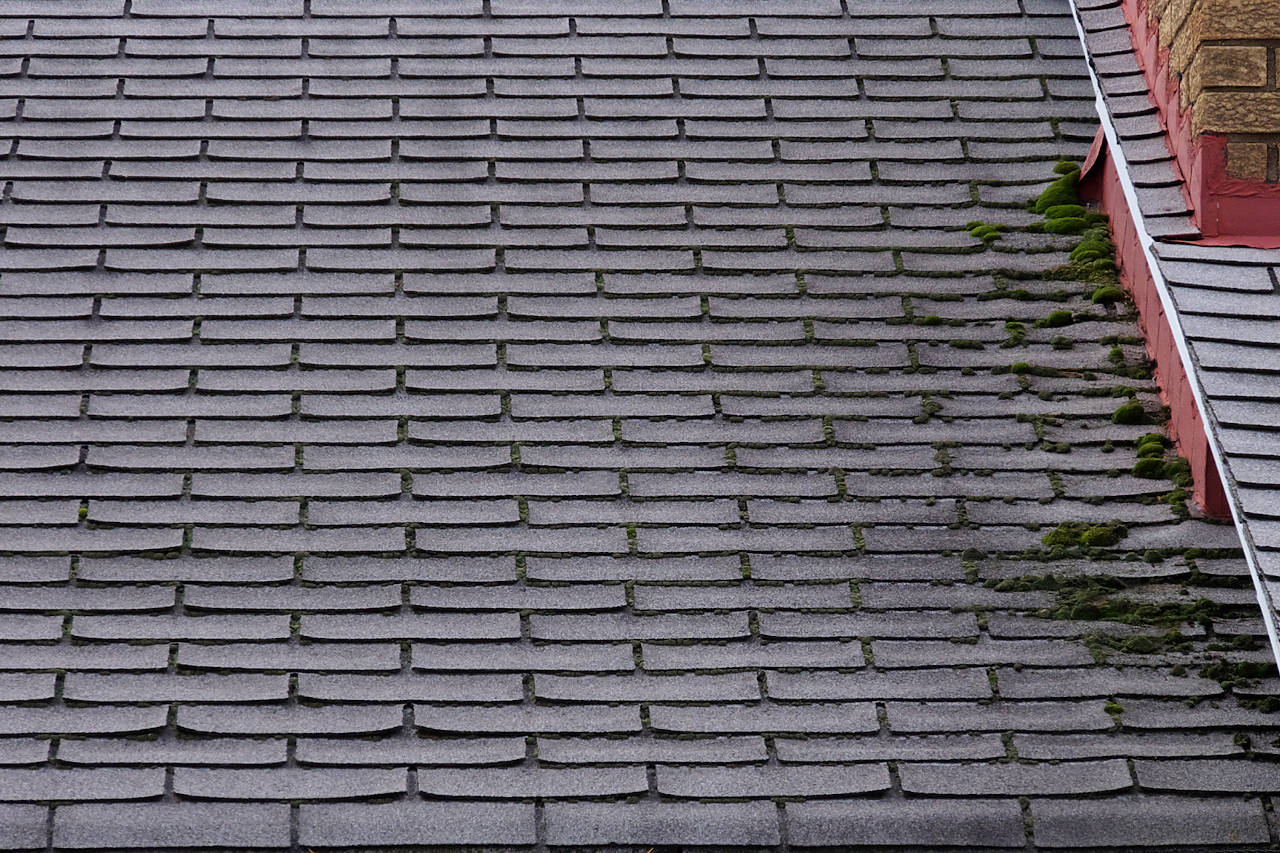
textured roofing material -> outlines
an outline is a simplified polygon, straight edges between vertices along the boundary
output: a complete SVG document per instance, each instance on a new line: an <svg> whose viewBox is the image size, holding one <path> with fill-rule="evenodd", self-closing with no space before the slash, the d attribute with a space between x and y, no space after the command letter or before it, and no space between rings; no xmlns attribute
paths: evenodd
<svg viewBox="0 0 1280 853"><path fill-rule="evenodd" d="M0 845L18 849L643 849L647 847L805 849L1265 848L1275 840L1276 683L1235 532L1160 503L1171 484L1131 477L1135 440L1155 427L1111 423L1124 394L1158 408L1131 314L1093 307L1084 284L1050 278L1072 241L1020 229L1058 157L1082 157L1096 126L1093 97L1066 0L797 0L790 2L495 0L226 0L10 0L0 5L3 249L0 253L0 549ZM1127 525L1088 530L1099 548L1046 548L1043 537L1115 521ZM1015 228L987 245L964 226L978 218ZM1065 309L1068 326L1034 324Z"/></svg>
<svg viewBox="0 0 1280 853"><path fill-rule="evenodd" d="M1280 251L1187 243L1199 237L1153 104L1144 93L1143 76L1135 58L1122 11L1117 0L1077 0L1079 20L1097 84L1135 188L1137 211L1154 240L1152 251L1166 286L1203 400L1211 442L1216 442L1225 484L1255 568L1261 604L1270 611L1272 642L1280 656L1275 624L1280 615L1280 440Z"/></svg>

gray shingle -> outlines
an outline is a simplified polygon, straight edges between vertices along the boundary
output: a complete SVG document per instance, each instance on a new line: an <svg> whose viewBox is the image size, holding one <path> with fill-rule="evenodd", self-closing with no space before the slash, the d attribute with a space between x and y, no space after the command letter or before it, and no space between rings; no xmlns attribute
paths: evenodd
<svg viewBox="0 0 1280 853"><path fill-rule="evenodd" d="M0 681L0 848L83 849L456 847L990 848L1265 844L1265 816L1230 795L1267 792L1272 719L1259 707L1275 679L1219 684L1232 664L1266 662L1267 650L1231 647L1263 636L1233 530L1170 513L1161 482L1129 477L1133 442L1155 425L1111 425L1117 387L1157 408L1154 382L1118 373L1110 343L1140 334L1124 311L1092 319L1086 284L1056 280L1073 240L1029 231L1040 219L1024 208L1061 158L1082 159L1094 129L1092 91L1065 0L709 2L234 0L215 10L193 0L13 0L0 9L0 122L9 128L0 281ZM1164 241L1191 228L1115 3L1087 2L1090 43L1205 379L1256 544L1274 545L1269 436L1271 255ZM1052 616L1086 576L1145 606L1211 599L1214 616L1165 639L1162 626ZM1120 551L1163 561L1046 555L1041 538L1057 523L1128 523ZM989 247L964 230L977 218L1009 226ZM1035 327L1056 309L1075 312L1070 326ZM1062 374L1011 373L1018 361Z"/></svg>
<svg viewBox="0 0 1280 853"><path fill-rule="evenodd" d="M1024 845L1023 820L1016 800L954 800L922 799L913 801L863 800L801 803L787 806L789 834L792 844L802 847L821 847L833 844L856 846L917 846L947 845L1013 848Z"/></svg>
<svg viewBox="0 0 1280 853"><path fill-rule="evenodd" d="M124 848L147 849L179 839L185 844L202 844L223 847L247 846L268 849L289 847L289 808L284 804L141 803L102 805L69 805L57 807L54 822L53 844L72 849L110 845Z"/></svg>
<svg viewBox="0 0 1280 853"><path fill-rule="evenodd" d="M759 846L777 844L780 838L775 807L766 803L703 804L662 803L608 804L581 803L552 803L546 809L548 843L567 845L586 843L636 846L695 843Z"/></svg>
<svg viewBox="0 0 1280 853"><path fill-rule="evenodd" d="M407 802L390 804L306 805L300 811L300 843L317 845L384 844L414 844L425 838L456 844L503 845L532 843L535 838L534 810L532 805L513 803L494 804L470 802L462 803Z"/></svg>
<svg viewBox="0 0 1280 853"><path fill-rule="evenodd" d="M1260 802L1235 799L1194 799L1179 797L1159 796L1137 798L1133 797L1087 800L1034 800L1031 807L1036 841L1047 846L1064 847L1125 846L1136 844L1214 844L1225 838L1236 844L1263 843L1268 836Z"/></svg>

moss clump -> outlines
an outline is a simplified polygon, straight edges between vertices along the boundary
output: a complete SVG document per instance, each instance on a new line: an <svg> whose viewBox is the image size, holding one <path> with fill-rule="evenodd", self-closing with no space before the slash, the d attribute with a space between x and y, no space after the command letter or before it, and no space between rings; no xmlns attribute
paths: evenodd
<svg viewBox="0 0 1280 853"><path fill-rule="evenodd" d="M1071 591L1071 595L1060 598L1055 618L1064 619L1108 621L1134 625L1171 626L1185 623L1202 624L1208 622L1217 612L1217 604L1207 599L1201 598L1190 602L1140 603L1123 596L1099 596L1091 597L1086 587ZM1121 651L1146 654L1155 651L1157 640L1151 637L1138 636L1124 639L1117 646Z"/></svg>
<svg viewBox="0 0 1280 853"><path fill-rule="evenodd" d="M1273 662L1252 661L1230 662L1220 659L1199 669L1199 676L1219 682L1224 689L1240 686L1252 686L1256 681L1274 676L1276 672L1276 666Z"/></svg>
<svg viewBox="0 0 1280 853"><path fill-rule="evenodd" d="M1094 304L1109 305L1123 301L1125 297L1123 290L1114 286L1107 285L1096 288L1091 295L1091 300Z"/></svg>
<svg viewBox="0 0 1280 853"><path fill-rule="evenodd" d="M1165 462L1161 459L1151 459L1139 459L1132 469L1132 475L1140 478L1157 480L1165 478Z"/></svg>
<svg viewBox="0 0 1280 853"><path fill-rule="evenodd" d="M1068 168L1059 163L1060 176L1042 192L1032 204L1032 208L1036 213L1045 214L1049 209L1063 205L1074 205L1079 203L1078 188L1080 173L1079 168L1073 164Z"/></svg>
<svg viewBox="0 0 1280 853"><path fill-rule="evenodd" d="M985 242L991 242L1000 238L1008 226L997 224L990 224L979 221L975 221L966 224L970 235Z"/></svg>
<svg viewBox="0 0 1280 853"><path fill-rule="evenodd" d="M1057 219L1050 219L1045 222L1042 227L1044 233L1057 234L1080 234L1087 228L1087 221L1081 217L1065 217Z"/></svg>
<svg viewBox="0 0 1280 853"><path fill-rule="evenodd" d="M1271 696L1260 698L1240 699L1241 706L1250 709L1269 714L1280 711L1280 697Z"/></svg>
<svg viewBox="0 0 1280 853"><path fill-rule="evenodd" d="M1162 458L1170 441L1163 435L1159 433L1148 433L1140 438L1137 446L1136 454L1140 459L1157 458Z"/></svg>
<svg viewBox="0 0 1280 853"><path fill-rule="evenodd" d="M1137 401L1132 401L1122 405L1113 412L1111 419L1113 423L1120 425L1131 425L1145 423L1147 419L1146 413L1141 403Z"/></svg>
<svg viewBox="0 0 1280 853"><path fill-rule="evenodd" d="M1070 253L1071 260L1077 262L1089 262L1101 259L1114 259L1115 247L1111 239L1108 228L1104 225L1095 225L1086 231L1082 240Z"/></svg>
<svg viewBox="0 0 1280 853"><path fill-rule="evenodd" d="M1118 521L1092 525L1080 522L1069 522L1059 525L1042 538L1042 543L1048 548L1095 547L1107 547L1115 544L1128 534L1127 526Z"/></svg>
<svg viewBox="0 0 1280 853"><path fill-rule="evenodd" d="M1065 205L1060 205L1047 209L1044 213L1046 219L1085 218L1087 214L1087 210L1083 205L1077 204L1069 204Z"/></svg>
<svg viewBox="0 0 1280 853"><path fill-rule="evenodd" d="M1056 576L1051 573L1043 576L1030 575L993 582L988 581L985 585L998 591L1056 591L1054 606L1036 613L1038 617L1060 620L1112 621L1135 625L1147 625L1173 629L1182 622L1205 622L1218 612L1218 604L1203 598L1185 602L1139 603L1122 594L1127 588L1123 580L1112 575ZM1105 638L1111 647L1125 651L1140 652L1149 642L1151 651L1170 642L1181 643L1186 639L1174 629L1163 638L1155 637Z"/></svg>
<svg viewBox="0 0 1280 853"><path fill-rule="evenodd" d="M1186 488L1192 486L1193 480L1189 460L1179 457L1165 464L1164 469L1164 477L1180 487Z"/></svg>
<svg viewBox="0 0 1280 853"><path fill-rule="evenodd" d="M1072 324L1074 320L1072 312L1065 310L1052 311L1048 316L1037 321L1035 325L1041 328L1061 328Z"/></svg>
<svg viewBox="0 0 1280 853"><path fill-rule="evenodd" d="M1016 321L1006 321L1005 328L1009 334L1009 338L1000 345L1006 348L1020 346L1025 342L1026 332L1025 326L1021 323Z"/></svg>

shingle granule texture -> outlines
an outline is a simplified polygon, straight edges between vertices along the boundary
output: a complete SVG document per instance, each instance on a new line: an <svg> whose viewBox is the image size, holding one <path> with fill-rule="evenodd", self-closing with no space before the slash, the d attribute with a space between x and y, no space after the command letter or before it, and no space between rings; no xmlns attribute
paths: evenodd
<svg viewBox="0 0 1280 853"><path fill-rule="evenodd" d="M9 0L1 4L0 415L0 847L31 850L836 849L1263 849L1272 844L1280 717L1257 609L1234 529L1179 512L1168 482L1132 478L1135 439L1158 427L1111 424L1126 394L1159 411L1131 313L1092 306L1087 285L1053 276L1073 241L1032 232L1025 202L1094 136L1093 98L1066 0L572 1L568 0ZM1101 548L1046 548L1046 533L1116 520L1128 536ZM964 227L976 219L1012 227L988 245ZM1064 309L1075 322L1051 329L1034 322Z"/></svg>

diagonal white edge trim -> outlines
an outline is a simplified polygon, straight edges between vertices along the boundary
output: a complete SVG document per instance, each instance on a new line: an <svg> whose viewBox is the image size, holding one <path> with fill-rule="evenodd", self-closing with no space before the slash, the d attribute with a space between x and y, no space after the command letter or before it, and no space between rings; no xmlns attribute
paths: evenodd
<svg viewBox="0 0 1280 853"><path fill-rule="evenodd" d="M1158 293L1196 404L1206 428L1207 443L1223 482L1234 523L1241 541L1274 657L1280 666L1280 630L1252 544L1232 481L1229 477L1224 455L1216 436L1208 427L1212 423L1199 377L1196 373L1179 315L1153 249L1155 241L1147 230L1127 161L1104 97L1088 46L1087 36L1076 0L1067 0L1086 59L1086 66L1095 95L1096 110L1113 159L1138 238Z"/></svg>

